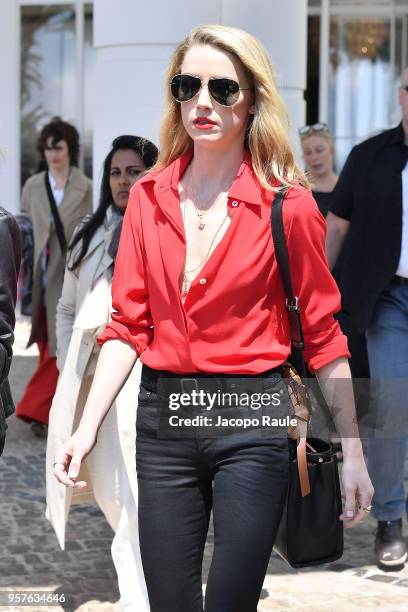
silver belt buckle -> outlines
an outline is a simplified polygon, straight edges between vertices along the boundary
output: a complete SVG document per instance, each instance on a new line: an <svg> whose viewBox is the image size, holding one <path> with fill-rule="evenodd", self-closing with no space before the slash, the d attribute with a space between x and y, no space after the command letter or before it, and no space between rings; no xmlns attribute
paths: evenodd
<svg viewBox="0 0 408 612"><path fill-rule="evenodd" d="M199 392L197 379L195 378L181 378L180 381L180 386L183 393L190 393L192 389L193 390L196 390L197 394Z"/></svg>

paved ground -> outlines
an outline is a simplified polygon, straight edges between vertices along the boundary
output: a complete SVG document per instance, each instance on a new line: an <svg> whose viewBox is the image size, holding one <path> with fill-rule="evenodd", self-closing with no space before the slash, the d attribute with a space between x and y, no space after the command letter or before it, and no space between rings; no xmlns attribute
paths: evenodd
<svg viewBox="0 0 408 612"><path fill-rule="evenodd" d="M111 530L98 509L92 506L73 507L69 520L66 551L60 551L54 534L44 515L44 474L45 442L33 437L27 426L13 417L9 421L9 428L5 452L0 465L0 610L59 610L87 612L113 612L117 610L118 593L115 573L110 555ZM369 518L365 524L346 534L345 553L341 561L320 569L294 571L273 555L269 567L258 612L273 610L289 610L319 612L349 612L359 609L396 612L408 609L408 565L399 571L383 572L373 564L372 544L375 522ZM36 363L36 349L24 350L24 344L28 331L28 324L21 320L17 326L15 354L11 375L12 388L16 400L20 397L22 390ZM16 592L38 590L51 594L64 594L68 601L60 605L33 607L7 606L7 591ZM205 554L205 580L212 551L212 535L210 533Z"/></svg>

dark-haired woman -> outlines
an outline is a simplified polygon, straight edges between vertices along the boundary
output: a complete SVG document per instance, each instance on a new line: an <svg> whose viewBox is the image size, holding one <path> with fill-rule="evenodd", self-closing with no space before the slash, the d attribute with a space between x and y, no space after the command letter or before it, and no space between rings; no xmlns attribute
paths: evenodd
<svg viewBox="0 0 408 612"><path fill-rule="evenodd" d="M109 321L111 304L111 280L123 215L127 205L130 189L144 170L156 163L157 148L147 140L133 136L119 136L114 142L104 164L99 208L78 227L70 246L62 294L57 310L57 364L61 373L51 410L47 448L47 516L55 529L60 545L64 548L66 522L71 501L83 501L96 500L116 534L112 544L112 555L118 576L122 610L148 610L146 589L139 551L137 509L137 486L135 462L135 405L140 377L140 367L135 368L99 432L99 444L87 458L83 468L89 479L89 488L77 495L59 484L53 476L53 465L56 448L71 435L81 415L94 372L99 350L95 338Z"/></svg>
<svg viewBox="0 0 408 612"><path fill-rule="evenodd" d="M77 168L79 153L79 135L74 126L56 117L41 130L37 145L37 150L48 169L38 173L28 179L23 187L21 210L30 217L33 226L34 240L34 260L32 306L32 326L29 345L37 342L39 350L39 365L27 386L24 395L16 409L16 415L22 419L32 423L32 431L41 438L46 435L50 406L54 395L58 377L58 371L56 365L56 307L61 294L66 258L65 251L75 228L84 216L92 211L92 182Z"/></svg>

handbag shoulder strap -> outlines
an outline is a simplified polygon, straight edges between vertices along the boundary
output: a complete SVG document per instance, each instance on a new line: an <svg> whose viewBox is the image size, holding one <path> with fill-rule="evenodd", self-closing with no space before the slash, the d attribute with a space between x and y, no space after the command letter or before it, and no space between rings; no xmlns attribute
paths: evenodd
<svg viewBox="0 0 408 612"><path fill-rule="evenodd" d="M304 358L304 339L299 307L298 298L294 293L293 288L290 267L290 263L284 228L282 211L284 198L288 189L284 186L276 195L272 203L271 212L271 218L272 236L274 243L275 253L279 271L286 296L286 308L288 312L291 334L292 353L295 352L299 362L302 377L306 377L306 368ZM297 464L302 498L310 493L310 484L307 465L307 456L306 452L307 438L307 426L308 420L301 419L298 423L300 436L298 442L296 451L297 457Z"/></svg>
<svg viewBox="0 0 408 612"><path fill-rule="evenodd" d="M65 255L67 250L67 244L65 236L64 228L61 220L49 180L48 171L45 171L45 185L52 215L58 240L62 254Z"/></svg>
<svg viewBox="0 0 408 612"><path fill-rule="evenodd" d="M286 297L286 307L288 314L291 332L291 337L292 351L296 354L300 367L302 377L306 376L306 369L303 352L304 350L304 338L301 320L301 315L297 297L294 293L293 289L289 257L283 222L283 203L287 190L286 186L277 192L272 204L271 211L271 221L272 235L278 267Z"/></svg>

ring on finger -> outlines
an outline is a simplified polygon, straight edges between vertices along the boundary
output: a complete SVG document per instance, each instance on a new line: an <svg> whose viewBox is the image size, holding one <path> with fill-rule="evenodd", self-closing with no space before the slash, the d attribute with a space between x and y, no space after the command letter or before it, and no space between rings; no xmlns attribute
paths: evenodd
<svg viewBox="0 0 408 612"><path fill-rule="evenodd" d="M371 512L372 506L373 505L370 505L364 508L362 508L363 511L368 514Z"/></svg>
<svg viewBox="0 0 408 612"><path fill-rule="evenodd" d="M57 468L56 467L56 466L60 466L64 471L65 469L65 467L63 463L61 462L54 462L53 465L53 469Z"/></svg>

